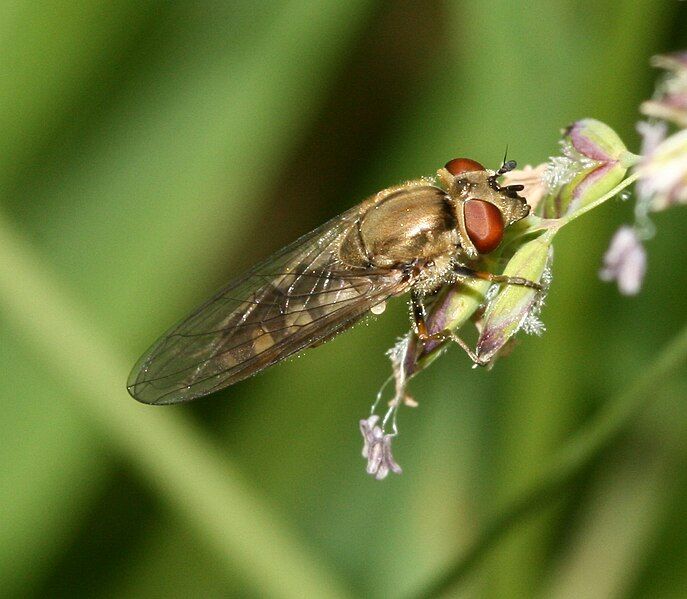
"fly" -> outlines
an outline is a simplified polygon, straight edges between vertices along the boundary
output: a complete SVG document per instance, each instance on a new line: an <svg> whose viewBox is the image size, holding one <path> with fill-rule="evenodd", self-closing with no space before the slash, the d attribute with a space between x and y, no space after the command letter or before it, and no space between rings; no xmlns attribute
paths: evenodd
<svg viewBox="0 0 687 599"><path fill-rule="evenodd" d="M321 344L356 323L369 312L381 313L388 298L410 292L415 329L421 341L451 339L458 342L476 362L478 357L450 331L428 335L422 298L435 292L443 285L471 277L540 289L538 284L521 278L500 276L475 270L471 267L478 258L495 250L502 241L505 228L527 216L530 210L519 185L500 186L497 178L515 168L515 161L507 161L496 171L486 169L478 162L465 158L455 158L438 171L438 184L423 178L382 190L293 243L231 282L157 340L132 369L126 388L135 399L148 404L174 404L205 396L244 379L304 349Z"/></svg>

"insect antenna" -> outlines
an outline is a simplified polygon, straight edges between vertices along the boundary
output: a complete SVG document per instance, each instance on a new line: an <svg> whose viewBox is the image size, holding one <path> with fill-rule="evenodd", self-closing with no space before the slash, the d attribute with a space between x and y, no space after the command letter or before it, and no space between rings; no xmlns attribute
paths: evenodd
<svg viewBox="0 0 687 599"><path fill-rule="evenodd" d="M504 153L504 156L502 162L502 166L495 172L494 178L501 176L506 173L516 168L517 164L516 161L512 160L508 161L507 156L509 147L507 143Z"/></svg>
<svg viewBox="0 0 687 599"><path fill-rule="evenodd" d="M501 167L491 176L488 179L490 186L497 191L505 190L509 197L513 197L511 194L520 190L510 189L515 186L502 187L497 183L497 178L515 169L517 165L516 161L513 160L507 161L508 145L506 145L503 161Z"/></svg>
<svg viewBox="0 0 687 599"><path fill-rule="evenodd" d="M495 177L498 177L504 174L513 170L517 167L517 162L514 160L509 160L511 161L504 162L502 166L495 172Z"/></svg>

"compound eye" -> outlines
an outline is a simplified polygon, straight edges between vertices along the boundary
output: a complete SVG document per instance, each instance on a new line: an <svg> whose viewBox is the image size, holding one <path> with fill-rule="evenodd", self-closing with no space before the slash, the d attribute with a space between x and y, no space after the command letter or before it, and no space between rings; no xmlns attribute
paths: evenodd
<svg viewBox="0 0 687 599"><path fill-rule="evenodd" d="M501 212L494 204L478 199L470 199L464 205L464 210L465 224L468 235L475 247L480 254L485 254L489 253L498 247L503 238L504 230L504 224Z"/></svg>
<svg viewBox="0 0 687 599"><path fill-rule="evenodd" d="M447 163L444 168L449 171L452 175L457 176L468 172L481 171L485 170L484 166L478 162L467 158L455 158Z"/></svg>

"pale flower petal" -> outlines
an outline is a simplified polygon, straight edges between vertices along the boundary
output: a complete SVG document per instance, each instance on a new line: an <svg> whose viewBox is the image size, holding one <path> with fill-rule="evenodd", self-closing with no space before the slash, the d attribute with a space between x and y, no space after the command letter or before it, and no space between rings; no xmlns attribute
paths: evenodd
<svg viewBox="0 0 687 599"><path fill-rule="evenodd" d="M646 252L634 229L628 226L623 226L616 232L604 257L604 264L598 276L605 281L616 281L620 292L625 295L635 295L640 291L646 270Z"/></svg>
<svg viewBox="0 0 687 599"><path fill-rule="evenodd" d="M652 152L645 156L639 167L640 177L638 184L638 192L642 201L646 202L651 211L659 211L677 204L687 204L687 129L668 137L656 146Z"/></svg>
<svg viewBox="0 0 687 599"><path fill-rule="evenodd" d="M549 165L545 163L534 167L527 165L522 170L513 170L504 174L503 179L502 186L519 185L525 186L520 195L526 198L528 204L533 211L542 198L549 192L549 187L543 176L549 167Z"/></svg>
<svg viewBox="0 0 687 599"><path fill-rule="evenodd" d="M680 127L687 127L687 51L677 52L678 53L654 56L651 62L654 66L665 69L666 75L657 87L655 97L641 104L641 110L645 115L669 121Z"/></svg>
<svg viewBox="0 0 687 599"><path fill-rule="evenodd" d="M382 480L391 472L398 474L402 474L402 469L394 459L391 450L391 441L395 435L391 434L385 434L378 424L380 416L372 415L368 419L360 421L360 428L364 441L364 445L362 453L367 460L367 465L366 469L367 473L373 476L378 480Z"/></svg>

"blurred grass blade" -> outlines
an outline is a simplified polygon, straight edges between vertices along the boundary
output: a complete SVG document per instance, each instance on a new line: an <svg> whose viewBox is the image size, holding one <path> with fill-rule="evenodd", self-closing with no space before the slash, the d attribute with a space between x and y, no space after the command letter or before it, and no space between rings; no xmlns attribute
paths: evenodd
<svg viewBox="0 0 687 599"><path fill-rule="evenodd" d="M199 285L227 262L207 258L252 240L253 229L236 223L253 223L277 200L269 190L274 176L306 134L328 92L328 84L340 70L372 7L367 0L343 3L291 0L262 7L248 3L171 3L158 23L153 18L149 40L144 33L125 44L127 57L143 54L140 65L131 59L116 61L117 76L112 80L108 61L100 65L102 72L92 75L93 99L83 93L81 80L71 90L69 80L61 82L66 91L80 97L87 107L76 116L68 111L60 125L75 128L65 140L51 138L46 148L25 148L27 167L3 169L0 155L0 187L6 182L8 213L18 212L23 225L42 247L50 247L53 265L95 310L99 310L109 333L118 335L123 319L140 333L137 352L162 325L178 317L177 308L200 301L194 286L177 284L191 274ZM21 103L23 97L8 83L7 104ZM154 310L160 322L147 321L147 332L136 319ZM32 139L28 122L23 125L10 139ZM39 72L30 79L36 96L41 92ZM42 176L30 169L49 169L60 177ZM168 299L162 306L150 290L157 290ZM35 127L44 131L44 112L39 113ZM52 53L48 36L41 47L42 54ZM99 76L106 78L110 87L97 86ZM56 70L68 73L68 63ZM5 137L0 119L0 143ZM8 146L7 155L19 151Z"/></svg>
<svg viewBox="0 0 687 599"><path fill-rule="evenodd" d="M549 466L524 493L497 512L497 516L485 526L481 534L446 573L416 596L425 598L440 596L463 580L502 537L518 523L559 496L560 492L578 475L623 432L642 408L653 398L657 396L657 390L687 362L687 325L663 350L652 364L621 394L607 403L602 412L559 453Z"/></svg>
<svg viewBox="0 0 687 599"><path fill-rule="evenodd" d="M62 400L66 386L54 377L37 375L33 352L14 337L10 322L5 316L7 310L0 310L0 362L3 374L0 395L2 414L0 421L0 476L0 564L1 596L6 597L28 597L45 578L46 573L65 551L82 522L106 487L112 465L111 452L104 451L97 439L97 431L85 426L72 407Z"/></svg>
<svg viewBox="0 0 687 599"><path fill-rule="evenodd" d="M124 389L128 366L122 358L109 350L105 341L85 321L83 312L74 306L23 241L14 235L4 219L0 220L0 304L24 342L31 344L37 355L51 368L71 384L74 394L68 398L77 410L92 418L94 423L119 452L124 455L182 516L186 518L225 560L229 571L238 570L260 594L275 597L341 597L347 595L337 585L333 576L322 568L321 560L315 560L264 502L246 484L227 459L173 410L159 410L140 405L129 398Z"/></svg>
<svg viewBox="0 0 687 599"><path fill-rule="evenodd" d="M87 0L75 0L71 2L38 5L24 2L3 2L0 6L0 72L4 73L0 81L0 183L11 177L59 131L60 122L71 114L91 92L90 81L140 33L140 28L159 7L149 1L117 0L110 2Z"/></svg>

